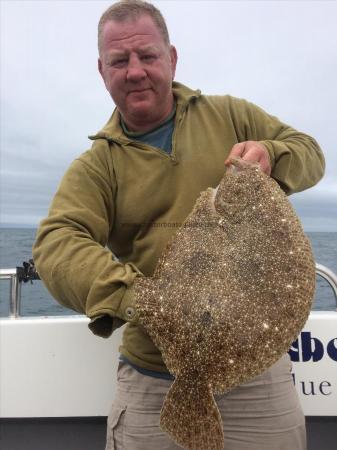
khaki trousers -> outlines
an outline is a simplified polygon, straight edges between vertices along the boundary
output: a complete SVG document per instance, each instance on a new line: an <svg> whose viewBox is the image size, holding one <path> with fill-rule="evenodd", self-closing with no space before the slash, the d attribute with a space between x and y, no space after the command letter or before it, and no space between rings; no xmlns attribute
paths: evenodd
<svg viewBox="0 0 337 450"><path fill-rule="evenodd" d="M306 450L306 444L305 419L293 383L291 372L291 363L288 355L284 355L279 361L261 375L255 378L249 383L242 385L223 395L215 396L223 421L225 443L224 450ZM126 363L120 363L117 376L117 392L108 418L106 450L178 450L182 448L174 443L167 434L162 431L159 426L160 411L166 393L172 381L142 375Z"/></svg>

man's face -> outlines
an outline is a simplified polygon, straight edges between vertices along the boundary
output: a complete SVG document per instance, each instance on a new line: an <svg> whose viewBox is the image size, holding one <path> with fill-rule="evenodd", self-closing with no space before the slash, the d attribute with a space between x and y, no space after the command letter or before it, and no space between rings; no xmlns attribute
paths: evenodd
<svg viewBox="0 0 337 450"><path fill-rule="evenodd" d="M106 22L103 29L99 62L99 69L107 89L121 114L129 129L135 131L145 131L155 127L169 115L173 106L172 81L174 77L177 58L175 48L166 44L160 32L150 16L144 15L137 20L120 22L112 21Z"/></svg>

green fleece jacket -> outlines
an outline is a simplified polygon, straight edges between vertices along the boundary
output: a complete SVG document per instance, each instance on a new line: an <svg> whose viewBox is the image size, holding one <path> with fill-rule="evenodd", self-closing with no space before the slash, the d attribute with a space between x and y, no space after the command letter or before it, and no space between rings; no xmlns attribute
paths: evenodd
<svg viewBox="0 0 337 450"><path fill-rule="evenodd" d="M165 245L188 215L201 191L209 187L216 187L224 173L224 161L234 144L247 140L260 141L267 147L272 165L272 176L288 194L306 189L318 182L324 171L324 159L321 151L314 139L293 129L249 102L229 96L205 96L174 81L173 86L177 107L171 155L143 143L132 141L123 134L117 109L101 132L91 137L94 141L91 149L75 160L65 174L51 205L48 217L41 222L33 250L33 255L38 272L52 295L63 305L85 314L92 319L89 326L94 333L107 338L113 331L127 321L120 350L131 362L149 370L166 371L161 355L143 328L137 324L137 315L133 303L133 282L136 276L151 276Z"/></svg>

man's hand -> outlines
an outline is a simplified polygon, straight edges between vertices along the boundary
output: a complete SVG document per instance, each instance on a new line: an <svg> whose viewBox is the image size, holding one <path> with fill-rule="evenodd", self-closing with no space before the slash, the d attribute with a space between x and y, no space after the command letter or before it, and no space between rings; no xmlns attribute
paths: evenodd
<svg viewBox="0 0 337 450"><path fill-rule="evenodd" d="M225 162L226 167L230 165L230 158L240 157L246 161L259 163L261 169L265 174L270 175L271 173L271 165L269 155L267 150L265 146L259 142L255 141L246 141L234 145L231 150L229 155Z"/></svg>

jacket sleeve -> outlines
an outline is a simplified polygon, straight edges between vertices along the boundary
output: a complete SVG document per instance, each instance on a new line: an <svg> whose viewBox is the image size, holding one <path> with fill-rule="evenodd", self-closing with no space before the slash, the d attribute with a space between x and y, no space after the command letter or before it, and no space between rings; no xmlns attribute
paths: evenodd
<svg viewBox="0 0 337 450"><path fill-rule="evenodd" d="M142 273L131 263L121 264L106 247L110 230L114 220L114 197L116 188L112 166L103 155L91 150L73 162L65 174L53 200L47 218L41 222L33 249L33 256L39 275L55 299L64 306L86 315L92 320L88 327L96 334L107 337L127 320L132 319L133 290L132 285L136 276Z"/></svg>
<svg viewBox="0 0 337 450"><path fill-rule="evenodd" d="M316 184L323 176L325 167L325 163L323 154L317 142L311 137L283 123L277 118L267 113L262 109L255 105L244 100L241 100L245 112L241 111L240 117L236 117L237 121L237 133L240 141L252 140L259 141L266 146L270 157L272 169L271 175L288 195L304 190Z"/></svg>

